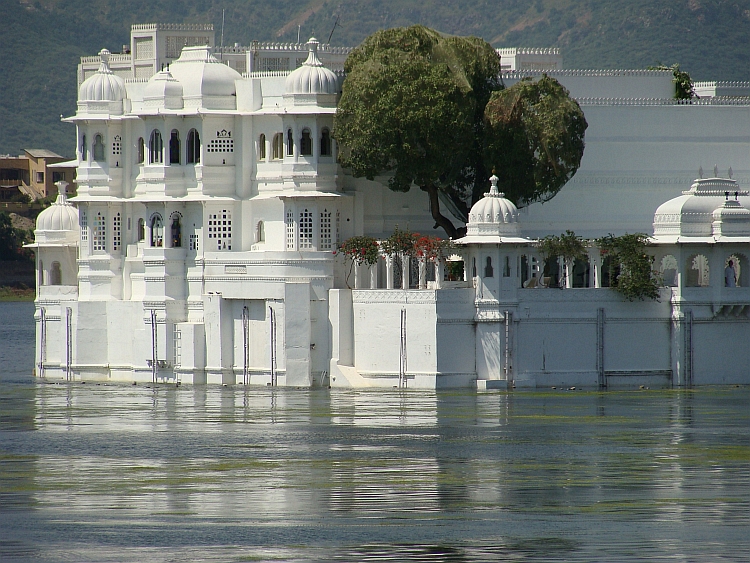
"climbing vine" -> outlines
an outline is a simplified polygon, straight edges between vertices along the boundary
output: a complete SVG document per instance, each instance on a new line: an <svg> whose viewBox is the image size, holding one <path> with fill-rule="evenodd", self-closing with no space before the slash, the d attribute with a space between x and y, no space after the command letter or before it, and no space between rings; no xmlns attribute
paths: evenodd
<svg viewBox="0 0 750 563"><path fill-rule="evenodd" d="M603 258L611 258L609 265L610 286L630 301L650 299L654 300L658 298L660 285L658 273L653 270L654 257L648 254L645 250L650 243L647 235L642 233L621 235L617 237L611 234L596 240Z"/></svg>
<svg viewBox="0 0 750 563"><path fill-rule="evenodd" d="M586 241L570 230L566 230L565 234L557 235L548 235L539 241L540 252L546 257L551 257L562 256L566 262L575 259L584 260L587 258L586 245Z"/></svg>
<svg viewBox="0 0 750 563"><path fill-rule="evenodd" d="M673 75L673 82L675 85L675 89L674 98L689 100L695 97L697 97L694 90L692 80L690 76L687 72L680 70L680 65L676 63L669 67L665 65L649 66L647 70L665 70L672 71Z"/></svg>

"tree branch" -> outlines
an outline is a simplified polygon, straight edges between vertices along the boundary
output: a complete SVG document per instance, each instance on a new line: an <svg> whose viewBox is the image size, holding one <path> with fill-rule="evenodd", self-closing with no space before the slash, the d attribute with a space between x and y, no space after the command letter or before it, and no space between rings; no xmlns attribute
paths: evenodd
<svg viewBox="0 0 750 563"><path fill-rule="evenodd" d="M433 184L429 184L420 187L421 190L426 192L429 197L431 214L436 223L435 228L440 227L444 230L449 237L455 239L461 237L465 234L465 228L457 229L450 220L441 213L440 208L440 204L438 194L438 187Z"/></svg>

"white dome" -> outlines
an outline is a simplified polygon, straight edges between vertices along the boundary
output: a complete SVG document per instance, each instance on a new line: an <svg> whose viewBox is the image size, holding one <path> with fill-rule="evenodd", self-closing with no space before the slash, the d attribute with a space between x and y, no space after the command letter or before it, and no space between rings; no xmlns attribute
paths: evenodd
<svg viewBox="0 0 750 563"><path fill-rule="evenodd" d="M193 47L184 47L179 58L170 65L171 76L181 84L183 92L183 98L185 106L194 107L203 107L209 109L236 109L236 81L242 78L238 72L213 57L208 46L197 46Z"/></svg>
<svg viewBox="0 0 750 563"><path fill-rule="evenodd" d="M55 242L59 243L66 242L76 242L79 234L79 219L78 210L67 199L65 192L68 182L57 182L58 194L56 201L49 207L40 213L37 218L35 232L35 239L36 243Z"/></svg>
<svg viewBox="0 0 750 563"><path fill-rule="evenodd" d="M168 69L157 73L153 76L149 80L144 91L144 101L145 105L155 107L163 107L167 109L183 109L183 89L181 84L172 75Z"/></svg>
<svg viewBox="0 0 750 563"><path fill-rule="evenodd" d="M750 235L750 211L746 208L736 199L730 199L727 194L724 204L720 207L714 210L712 214L713 222L712 227L714 236L746 236Z"/></svg>
<svg viewBox="0 0 750 563"><path fill-rule="evenodd" d="M469 221L467 227L467 235L520 236L520 225L518 221L518 211L514 203L505 198L503 193L499 192L497 186L498 178L494 175L490 178L491 186L490 192L484 194L483 198L473 205L469 214Z"/></svg>
<svg viewBox="0 0 750 563"><path fill-rule="evenodd" d="M285 83L285 94L290 95L337 95L339 88L338 83L338 79L335 73L325 67L318 57L317 52L319 42L313 37L308 41L309 51L308 57L301 67L290 73L287 77Z"/></svg>
<svg viewBox="0 0 750 563"><path fill-rule="evenodd" d="M110 53L107 49L102 49L99 53L101 60L98 71L83 82L79 88L78 97L78 102L121 102L126 96L126 91L123 79L115 75L110 69L108 64Z"/></svg>
<svg viewBox="0 0 750 563"><path fill-rule="evenodd" d="M684 191L682 195L672 199L659 206L654 215L654 236L709 237L713 235L714 210L722 206L730 194L746 196L748 191L740 191L735 180L719 178L696 179L689 191Z"/></svg>

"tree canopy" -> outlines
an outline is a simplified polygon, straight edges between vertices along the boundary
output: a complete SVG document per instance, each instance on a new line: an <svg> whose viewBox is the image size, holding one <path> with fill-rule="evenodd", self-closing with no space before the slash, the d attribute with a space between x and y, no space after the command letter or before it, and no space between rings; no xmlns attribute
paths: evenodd
<svg viewBox="0 0 750 563"><path fill-rule="evenodd" d="M565 88L555 80L545 75L535 82L527 78L507 89L494 92L485 109L487 128L485 147L485 161L499 163L496 173L499 179L499 185L507 197L515 202L520 207L536 201L546 201L554 197L579 168L584 149L584 136L587 125L583 112Z"/></svg>
<svg viewBox="0 0 750 563"><path fill-rule="evenodd" d="M335 122L334 136L340 144L340 162L356 176L371 179L384 174L389 175L388 187L395 191L408 191L414 184L428 194L434 222L452 237L463 235L441 211L441 202L456 217L465 221L470 207L485 191L488 171L495 167L502 179L504 169L510 167L509 181L523 181L507 193L519 205L552 197L577 169L583 149L583 135L586 125L581 110L555 80L544 77L539 88L527 80L504 91L500 77L500 59L491 45L478 38L445 36L422 26L378 31L351 52L345 64L346 76Z"/></svg>

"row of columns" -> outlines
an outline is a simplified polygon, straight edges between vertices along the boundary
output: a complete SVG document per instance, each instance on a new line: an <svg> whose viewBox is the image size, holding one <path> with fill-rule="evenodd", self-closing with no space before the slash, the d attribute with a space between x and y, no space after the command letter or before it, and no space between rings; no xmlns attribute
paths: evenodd
<svg viewBox="0 0 750 563"><path fill-rule="evenodd" d="M410 256L401 254L401 288L395 288L395 275L397 264L394 255L381 255L385 265L386 280L385 289L410 289ZM371 266L366 264L354 264L354 289L378 289L378 263ZM418 257L418 289L427 289L427 270L428 260L424 257ZM438 259L432 261L435 265L435 289L441 289L444 275L444 260Z"/></svg>

